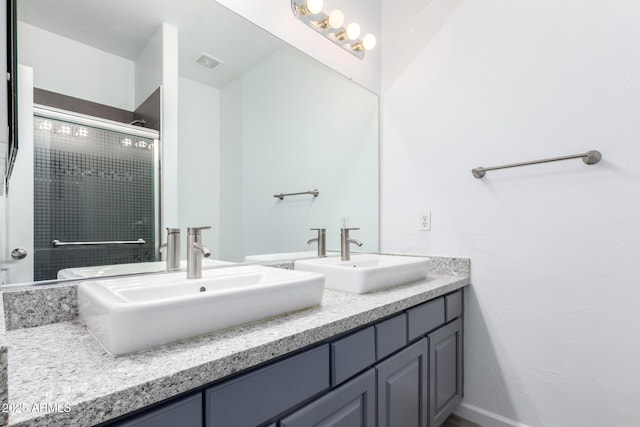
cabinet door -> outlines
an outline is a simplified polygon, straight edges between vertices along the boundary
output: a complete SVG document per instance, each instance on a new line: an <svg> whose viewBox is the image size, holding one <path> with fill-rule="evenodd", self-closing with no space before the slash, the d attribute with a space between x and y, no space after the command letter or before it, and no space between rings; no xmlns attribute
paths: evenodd
<svg viewBox="0 0 640 427"><path fill-rule="evenodd" d="M377 380L378 406L377 410L378 420L378 427L426 427L428 422L428 398L427 394L428 388L428 340L424 338L376 366Z"/></svg>
<svg viewBox="0 0 640 427"><path fill-rule="evenodd" d="M439 427L453 411L462 398L463 375L462 370L462 320L458 319L452 322L428 335L430 348L429 354L430 364L430 382L429 386L430 402L430 427Z"/></svg>
<svg viewBox="0 0 640 427"><path fill-rule="evenodd" d="M202 427L202 393L196 393L198 394L176 399L168 403L161 404L141 414L135 415L113 424L111 426L124 427L172 427L176 426L189 427Z"/></svg>
<svg viewBox="0 0 640 427"><path fill-rule="evenodd" d="M279 422L281 427L307 427L311 426L334 427L375 427L375 371L371 369L287 417Z"/></svg>

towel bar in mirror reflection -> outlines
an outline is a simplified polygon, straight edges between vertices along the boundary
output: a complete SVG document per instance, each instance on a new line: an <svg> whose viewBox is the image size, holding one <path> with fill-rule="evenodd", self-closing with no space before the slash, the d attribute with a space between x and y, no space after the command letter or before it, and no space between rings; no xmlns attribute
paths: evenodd
<svg viewBox="0 0 640 427"><path fill-rule="evenodd" d="M319 196L319 190L316 189L308 191L293 193L285 193L275 194L273 197L283 200L285 197L301 195L312 195L315 197L314 198Z"/></svg>

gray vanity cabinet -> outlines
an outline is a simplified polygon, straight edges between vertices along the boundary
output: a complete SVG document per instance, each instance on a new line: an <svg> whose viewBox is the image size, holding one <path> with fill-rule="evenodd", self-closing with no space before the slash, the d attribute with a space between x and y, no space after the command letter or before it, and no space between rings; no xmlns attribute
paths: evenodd
<svg viewBox="0 0 640 427"><path fill-rule="evenodd" d="M203 420L202 413L202 393L198 393L185 397L175 399L168 403L156 407L136 415L131 416L126 419L111 425L119 427L173 427L177 426L186 427L202 427Z"/></svg>
<svg viewBox="0 0 640 427"><path fill-rule="evenodd" d="M459 290L407 309L389 318L373 323L310 348L205 387L198 392L166 402L123 420L115 421L112 425L132 427L192 426L196 427L302 427L313 426L336 427L439 427L461 401L463 393L463 292Z"/></svg>
<svg viewBox="0 0 640 427"><path fill-rule="evenodd" d="M375 427L376 380L375 369L371 369L344 384L280 421L280 427L305 427L312 426L335 427Z"/></svg>
<svg viewBox="0 0 640 427"><path fill-rule="evenodd" d="M325 344L318 347L267 365L205 390L205 427L240 427L261 425L281 413L330 388L329 367L329 346Z"/></svg>
<svg viewBox="0 0 640 427"><path fill-rule="evenodd" d="M331 343L331 368L332 386L336 386L353 376L374 364L376 360L375 354L376 348L376 339L373 327L369 327L362 330L335 341Z"/></svg>
<svg viewBox="0 0 640 427"><path fill-rule="evenodd" d="M427 427L428 419L428 366L429 348L427 339L423 338L386 360L376 365L378 404L377 411L378 427Z"/></svg>
<svg viewBox="0 0 640 427"><path fill-rule="evenodd" d="M462 318L457 318L456 320L433 332L428 335L429 343L429 403L430 427L439 427L453 411L462 399L463 391L463 381L462 328Z"/></svg>

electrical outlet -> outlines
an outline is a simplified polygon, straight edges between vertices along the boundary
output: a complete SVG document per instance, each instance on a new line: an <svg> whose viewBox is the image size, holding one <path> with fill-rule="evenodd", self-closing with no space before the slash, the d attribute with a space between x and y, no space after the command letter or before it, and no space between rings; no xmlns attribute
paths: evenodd
<svg viewBox="0 0 640 427"><path fill-rule="evenodd" d="M422 231L430 231L431 229L431 212L424 212L420 217L420 226L419 230Z"/></svg>

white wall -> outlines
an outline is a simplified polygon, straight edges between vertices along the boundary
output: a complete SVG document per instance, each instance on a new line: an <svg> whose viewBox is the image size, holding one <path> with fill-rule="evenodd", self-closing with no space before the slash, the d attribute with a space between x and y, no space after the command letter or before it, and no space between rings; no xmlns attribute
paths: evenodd
<svg viewBox="0 0 640 427"><path fill-rule="evenodd" d="M179 179L178 186L181 190L178 195L178 226L186 233L186 227L204 226L209 225L213 229L203 231L203 242L212 252L212 258L219 258L220 214L220 91L216 89L185 78L179 78L179 118L178 161ZM186 259L186 244L182 244L183 259ZM184 235L182 242L186 242Z"/></svg>
<svg viewBox="0 0 640 427"><path fill-rule="evenodd" d="M300 50L326 64L335 70L352 79L373 92L378 93L380 85L380 64L381 52L379 47L367 52L362 60L347 52L304 24L292 13L290 0L215 0L223 5L265 29ZM363 34L373 33L379 41L381 36L381 23L380 8L381 0L352 0L347 2L338 0L325 0L324 9L326 13L336 8L343 11L347 23L354 21L360 23Z"/></svg>
<svg viewBox="0 0 640 427"><path fill-rule="evenodd" d="M19 63L34 68L34 86L43 89L131 111L135 110L134 103L135 68L134 62L22 22L18 22Z"/></svg>
<svg viewBox="0 0 640 427"><path fill-rule="evenodd" d="M242 218L242 236L229 234L221 246L238 246L238 255L315 250L305 242L316 235L309 228L327 228L327 249L339 250L339 232L343 217L349 218L350 226L362 229L351 234L365 244L359 250L378 251L378 220L377 149L378 103L375 95L300 56L282 49L241 77L241 88L235 92L241 96L241 139L242 177L234 186L242 195L242 209L235 212ZM280 202L273 194L301 192L318 188L320 192L318 199L308 195L286 198ZM230 173L237 175L237 171L230 169ZM241 249L237 241L243 241Z"/></svg>
<svg viewBox="0 0 640 427"><path fill-rule="evenodd" d="M223 88L220 92L221 111L220 128L220 142L221 154L220 175L220 222L225 225L220 229L220 259L242 261L245 254L244 246L243 209L243 120L243 84L242 79L238 79Z"/></svg>
<svg viewBox="0 0 640 427"><path fill-rule="evenodd" d="M163 71L162 61L163 55L163 26L160 25L144 46L139 53L135 61L135 79L134 108L130 109L132 111L137 108L152 94L162 85Z"/></svg>
<svg viewBox="0 0 640 427"><path fill-rule="evenodd" d="M243 76L244 190L245 254L258 254L315 249L305 243L316 234L309 228L327 228L327 249L339 250L341 219L348 216L350 226L362 228L351 235L363 242L362 251L378 251L378 222L377 147L378 105L376 96L322 68L285 50L281 50ZM274 194L308 191L316 188L320 190L320 197L305 196L277 199Z"/></svg>
<svg viewBox="0 0 640 427"><path fill-rule="evenodd" d="M162 169L161 183L162 187L162 205L161 210L162 222L161 227L175 227L179 222L178 208L179 204L179 180L178 161L179 151L178 147L179 141L179 84L178 61L179 52L178 47L178 32L176 28L167 24L163 24L152 39L161 42L161 54L159 63L162 77L161 104L161 135L162 153L161 157Z"/></svg>
<svg viewBox="0 0 640 427"><path fill-rule="evenodd" d="M382 250L471 257L473 285L466 296L465 343L465 398L460 413L486 426L525 425L545 427L640 426L640 342L636 337L640 324L638 243L640 239L640 77L640 9L635 1L520 1L492 0L445 2L411 0L398 12L394 1L383 1L383 116L381 240ZM482 180L474 179L469 170L479 165L488 166L582 152L598 148L605 158L599 165L587 166L578 160L492 172ZM432 232L417 232L419 214L426 209L432 211ZM426 26L437 29L407 42L406 33ZM408 51L400 60L395 52L404 46Z"/></svg>
<svg viewBox="0 0 640 427"><path fill-rule="evenodd" d="M18 65L18 133L20 137L20 146L17 153L9 189L6 195L6 226L7 232L6 253L2 259L3 269L8 269L8 277L3 278L8 283L19 283L32 282L34 275L34 177L33 144L33 90L34 72L30 67ZM27 256L20 260L14 260L10 257L10 253L15 247L27 250Z"/></svg>

